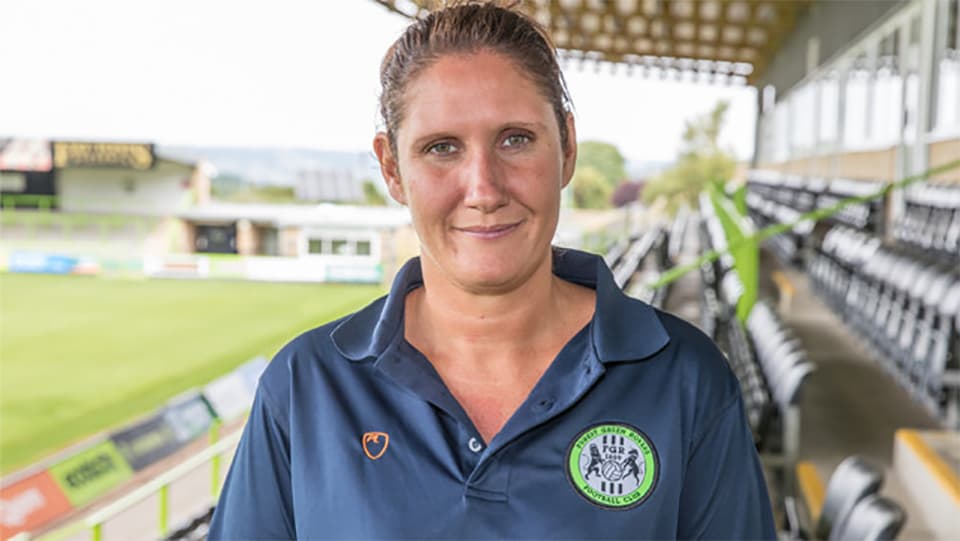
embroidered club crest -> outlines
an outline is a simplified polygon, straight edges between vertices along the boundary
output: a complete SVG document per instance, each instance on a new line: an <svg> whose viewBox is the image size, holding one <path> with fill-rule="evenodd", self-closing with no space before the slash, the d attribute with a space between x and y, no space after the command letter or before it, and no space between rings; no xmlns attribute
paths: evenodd
<svg viewBox="0 0 960 541"><path fill-rule="evenodd" d="M567 476L577 493L592 504L614 510L624 510L632 508L646 500L654 490L659 476L659 461L656 450L651 441L643 432L629 425L621 423L600 423L587 428L573 440L568 450L566 464Z"/></svg>
<svg viewBox="0 0 960 541"><path fill-rule="evenodd" d="M362 437L362 445L365 455L372 460L378 460L385 452L389 443L389 434L382 432L365 432Z"/></svg>

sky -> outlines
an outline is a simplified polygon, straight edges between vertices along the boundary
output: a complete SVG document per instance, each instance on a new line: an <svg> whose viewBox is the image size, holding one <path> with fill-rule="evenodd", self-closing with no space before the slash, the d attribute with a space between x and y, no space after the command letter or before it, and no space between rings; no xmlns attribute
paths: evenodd
<svg viewBox="0 0 960 541"><path fill-rule="evenodd" d="M372 0L274 0L268 1L174 0L150 2L135 0L4 0L0 6L0 137L136 141L173 145L293 147L367 152L377 127L378 69L383 54L408 22ZM669 161L676 157L685 120L709 111L720 98L732 102L720 142L743 160L753 155L755 105L754 90L750 87L646 79L589 65L563 68L575 106L579 140L599 140L614 143L628 159L636 161Z"/></svg>

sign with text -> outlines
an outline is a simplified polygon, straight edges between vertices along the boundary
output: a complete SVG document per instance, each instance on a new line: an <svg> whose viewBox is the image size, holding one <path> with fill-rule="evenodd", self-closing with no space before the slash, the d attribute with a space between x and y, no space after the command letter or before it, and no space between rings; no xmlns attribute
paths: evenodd
<svg viewBox="0 0 960 541"><path fill-rule="evenodd" d="M9 272L26 273L63 274L71 274L77 266L79 262L78 258L69 255L51 254L37 252L15 251L10 253L8 264Z"/></svg>
<svg viewBox="0 0 960 541"><path fill-rule="evenodd" d="M255 394L259 381L261 375L268 365L267 360L263 357L256 357L237 368L235 372L241 375L247 386L252 397Z"/></svg>
<svg viewBox="0 0 960 541"><path fill-rule="evenodd" d="M141 144L94 142L53 142L53 160L55 168L82 167L95 167L128 168L139 170L146 170L153 167L155 160L154 148L152 144Z"/></svg>
<svg viewBox="0 0 960 541"><path fill-rule="evenodd" d="M78 507L82 506L124 482L132 476L133 472L130 466L119 452L112 441L107 440L83 451L51 467L49 471L51 475L66 495L73 506Z"/></svg>
<svg viewBox="0 0 960 541"><path fill-rule="evenodd" d="M66 496L48 472L44 471L0 489L0 538L6 539L22 532L34 529L70 511L72 507Z"/></svg>
<svg viewBox="0 0 960 541"><path fill-rule="evenodd" d="M164 417L175 433L178 441L185 443L192 440L209 428L214 418L213 414L205 400L198 392L194 391L188 395L174 399L168 403L163 413Z"/></svg>
<svg viewBox="0 0 960 541"><path fill-rule="evenodd" d="M165 417L161 414L149 418L132 426L112 434L110 438L131 467L136 471L140 470L170 455L182 446L183 442L178 438L175 430L167 421Z"/></svg>
<svg viewBox="0 0 960 541"><path fill-rule="evenodd" d="M219 418L227 421L247 412L252 403L253 395L250 391L247 383L239 373L232 372L215 380L204 387L203 392L205 398L213 408Z"/></svg>

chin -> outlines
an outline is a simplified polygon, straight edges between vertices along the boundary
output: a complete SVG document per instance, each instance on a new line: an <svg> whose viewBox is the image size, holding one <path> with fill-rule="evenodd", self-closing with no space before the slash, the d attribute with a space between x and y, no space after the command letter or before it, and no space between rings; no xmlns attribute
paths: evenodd
<svg viewBox="0 0 960 541"><path fill-rule="evenodd" d="M461 263L457 272L458 280L466 289L477 291L492 292L507 291L516 287L527 280L534 272L537 265L525 265L517 258L522 254L515 254L503 258L489 259Z"/></svg>

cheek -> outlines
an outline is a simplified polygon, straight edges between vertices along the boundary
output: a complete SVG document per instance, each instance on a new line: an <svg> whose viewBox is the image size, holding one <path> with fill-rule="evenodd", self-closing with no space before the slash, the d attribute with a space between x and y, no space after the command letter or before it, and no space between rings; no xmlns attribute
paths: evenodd
<svg viewBox="0 0 960 541"><path fill-rule="evenodd" d="M415 221L424 225L441 220L457 208L459 200L456 182L447 175L423 168L411 167L405 176L404 187L407 200L407 205Z"/></svg>

